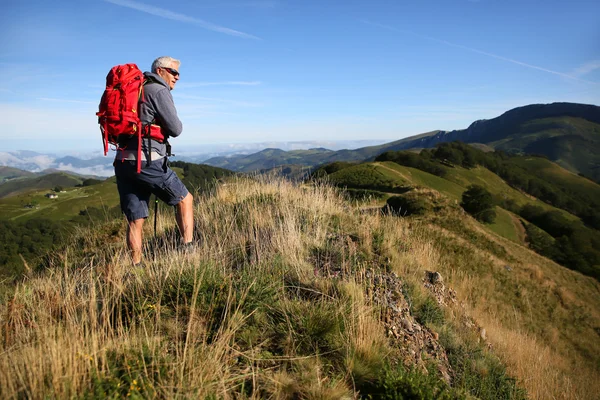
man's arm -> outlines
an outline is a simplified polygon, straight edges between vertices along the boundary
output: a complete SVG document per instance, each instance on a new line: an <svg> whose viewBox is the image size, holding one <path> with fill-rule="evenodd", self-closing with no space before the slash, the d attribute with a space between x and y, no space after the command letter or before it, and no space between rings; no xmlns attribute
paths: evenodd
<svg viewBox="0 0 600 400"><path fill-rule="evenodd" d="M166 88L158 91L152 100L155 112L156 123L161 126L165 137L178 137L182 132L183 128L182 123L178 117L172 96L169 90Z"/></svg>

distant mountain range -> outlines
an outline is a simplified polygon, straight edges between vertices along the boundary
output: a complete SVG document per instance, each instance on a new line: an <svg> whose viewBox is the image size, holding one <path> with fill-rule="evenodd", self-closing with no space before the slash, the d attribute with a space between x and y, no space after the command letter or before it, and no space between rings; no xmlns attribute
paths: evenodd
<svg viewBox="0 0 600 400"><path fill-rule="evenodd" d="M493 119L475 121L467 129L450 131L434 131L379 145L350 150L333 151L321 148L307 150L285 151L274 149L268 149L252 154L210 158L203 163L242 172L271 169L280 165L295 164L305 166L316 166L337 161L364 161L372 159L383 152L390 151L427 148L433 147L439 143L459 140L463 142L473 144L480 149L499 150L517 154L542 154L572 172L581 173L600 182L600 106L569 103L551 103L530 105L513 109Z"/></svg>
<svg viewBox="0 0 600 400"><path fill-rule="evenodd" d="M108 177L114 174L113 165L114 153L110 152L107 157L103 157L101 149L84 154L57 154L41 153L25 150L6 152L0 152L0 166L11 167L26 171L39 173L47 170L72 172L82 175ZM174 151L176 155L172 160L196 163L201 163L205 160L214 157L246 155L271 147L276 147L283 150L294 151L301 149L307 149L315 147L326 147L333 150L362 147L375 144L383 143L385 140L343 140L339 141L301 141L279 142L245 143L213 144L204 144L196 146L181 148L174 144Z"/></svg>
<svg viewBox="0 0 600 400"><path fill-rule="evenodd" d="M528 105L510 110L493 119L475 121L466 129L450 131L437 130L382 144L378 141L340 141L336 142L312 141L209 145L179 151L175 146L175 160L205 164L238 172L262 171L282 167L288 168L313 167L337 161L369 161L385 151L417 149L433 147L439 143L459 140L490 151L499 150L519 154L542 154L572 172L581 173L600 182L600 106L569 103L553 103ZM33 172L39 172L49 169L69 171L88 176L113 176L112 157L102 157L100 150L91 156L85 156L41 154L29 151L0 152L0 166L7 166Z"/></svg>
<svg viewBox="0 0 600 400"><path fill-rule="evenodd" d="M37 173L45 173L57 171L65 171L87 176L106 177L114 174L112 166L112 158L101 156L102 152L98 151L99 156L95 156L82 158L71 155L44 154L25 150L10 152L0 152L0 166L16 168L22 170Z"/></svg>

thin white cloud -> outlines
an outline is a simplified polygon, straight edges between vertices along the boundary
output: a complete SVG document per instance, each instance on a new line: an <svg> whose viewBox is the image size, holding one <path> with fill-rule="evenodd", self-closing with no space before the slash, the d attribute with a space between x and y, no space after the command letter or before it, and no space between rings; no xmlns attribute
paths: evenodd
<svg viewBox="0 0 600 400"><path fill-rule="evenodd" d="M177 88L183 89L188 88L210 86L257 86L263 83L259 81L223 81L221 82L195 82L197 83L191 82L179 83Z"/></svg>
<svg viewBox="0 0 600 400"><path fill-rule="evenodd" d="M280 3L278 1L266 0L260 0L258 1L252 1L230 2L219 2L218 5L222 7L226 6L233 7L247 7L252 8L269 9L277 7Z"/></svg>
<svg viewBox="0 0 600 400"><path fill-rule="evenodd" d="M594 60L586 63L573 70L570 74L578 77L586 75L598 69L600 69L600 60Z"/></svg>
<svg viewBox="0 0 600 400"><path fill-rule="evenodd" d="M197 25L205 29L234 36L250 39L254 39L261 40L258 37L239 31L211 23L207 21L171 11L161 8L130 0L103 0L106 2L111 3L116 5L133 9L153 15L168 19Z"/></svg>
<svg viewBox="0 0 600 400"><path fill-rule="evenodd" d="M509 58L501 56L469 47L428 36L405 30L398 29L394 27L365 20L360 20L360 22L396 32L408 34L432 41L459 48L476 53L525 67L538 70L565 78L582 82L596 85L600 84L599 82L595 82L579 78L579 77L573 74L568 74L533 65Z"/></svg>

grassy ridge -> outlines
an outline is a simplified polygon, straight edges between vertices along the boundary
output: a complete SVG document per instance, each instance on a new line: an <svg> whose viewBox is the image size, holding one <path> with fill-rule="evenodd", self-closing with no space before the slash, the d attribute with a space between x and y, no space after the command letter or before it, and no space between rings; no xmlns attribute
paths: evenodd
<svg viewBox="0 0 600 400"><path fill-rule="evenodd" d="M31 275L0 303L0 315L6 316L0 339L0 396L7 397L269 398L339 398L371 395L375 398L524 398L511 376L534 398L592 398L600 388L596 379L600 348L594 328L600 325L599 283L561 267L508 240L486 231L452 202L437 194L440 207L435 215L414 221L360 210L343 201L334 189L326 186L294 186L284 181L235 179L216 187L214 193L198 197L194 212L199 242L192 252L182 253L173 249L173 220L160 217L160 238L146 244L147 263L143 269L131 269L121 241L107 240L112 230L122 228L122 221L107 221L105 229L83 232L68 248L52 257L44 274ZM426 270L441 272L446 286L431 293L423 284ZM424 339L425 347L414 348L413 337ZM450 386L443 380L440 368L449 370ZM429 346L440 350L431 354Z"/></svg>
<svg viewBox="0 0 600 400"><path fill-rule="evenodd" d="M551 206L519 191L511 187L495 174L483 167L468 169L460 167L449 168L446 177L442 178L414 168L402 166L392 162L378 162L374 163L365 163L342 169L328 176L329 180L336 185L350 188L379 190L390 193L399 192L398 188L416 187L431 188L443 194L457 203L461 201L462 195L469 185L475 183L484 187L498 198L512 201L519 207L526 205L534 205L548 211L556 211L571 221L579 221L579 218L563 210ZM520 229L508 221L508 214L500 213L500 220L491 226L492 230L511 240L516 240ZM570 176L579 179L586 180L589 184L599 186L583 178L570 174Z"/></svg>
<svg viewBox="0 0 600 400"><path fill-rule="evenodd" d="M144 269L131 271L121 243L107 244L102 232L84 232L64 254L57 254L44 274L32 276L0 305L0 313L7 316L0 343L0 394L4 397L41 397L248 398L328 398L397 395L425 398L464 398L469 392L490 399L497 387L516 398L523 397L495 356L461 334L457 321L448 320L421 283L424 270L436 262L429 243L392 218L352 211L333 189L321 186L295 187L286 182L237 180L218 187L213 195L201 197L195 209L197 232L203 237L193 252L179 253L171 247L172 220L161 218L159 243L148 243L147 254L154 253ZM385 293L391 293L406 320L433 346L438 346L433 334L434 324L443 324L443 334L452 350L451 365L424 347L412 355L402 340L387 334L384 323L391 316ZM437 367L445 364L455 379L453 388L446 384ZM462 366L472 357L489 372ZM409 266L414 270L400 279L391 274ZM410 306L402 292L409 287ZM411 243L402 249L396 243Z"/></svg>
<svg viewBox="0 0 600 400"><path fill-rule="evenodd" d="M451 198L456 200L460 200L462 193L465 189L462 185L453 182L428 173L415 168L405 167L392 162L375 163L387 169L396 172L396 177L404 177L412 185L432 188L447 195Z"/></svg>

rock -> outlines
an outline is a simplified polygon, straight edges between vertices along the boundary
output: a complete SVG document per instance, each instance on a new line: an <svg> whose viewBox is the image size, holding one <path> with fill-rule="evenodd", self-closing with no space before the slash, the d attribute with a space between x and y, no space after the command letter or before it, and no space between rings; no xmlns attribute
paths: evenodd
<svg viewBox="0 0 600 400"><path fill-rule="evenodd" d="M443 279L440 273L438 272L426 271L426 277L429 282L434 285L439 283L443 283Z"/></svg>
<svg viewBox="0 0 600 400"><path fill-rule="evenodd" d="M408 319L402 319L402 326L405 330L409 332L413 332L413 327L411 323Z"/></svg>
<svg viewBox="0 0 600 400"><path fill-rule="evenodd" d="M481 339L485 341L486 339L486 332L485 328L481 328L480 333L480 335Z"/></svg>

